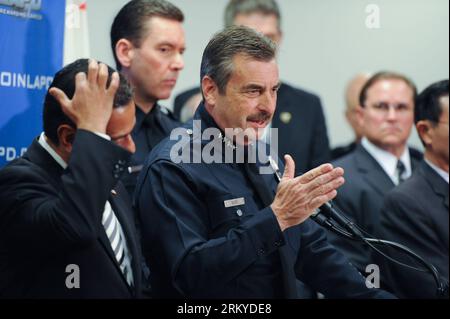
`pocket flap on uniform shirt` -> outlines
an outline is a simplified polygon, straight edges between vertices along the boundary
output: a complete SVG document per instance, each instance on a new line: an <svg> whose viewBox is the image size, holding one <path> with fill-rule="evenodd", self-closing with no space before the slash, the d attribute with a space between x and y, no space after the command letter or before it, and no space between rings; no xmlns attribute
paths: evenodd
<svg viewBox="0 0 450 319"><path fill-rule="evenodd" d="M255 209L255 205L250 194L228 194L207 199L207 204L210 215L210 219L212 230L215 231L218 227L225 226L226 230L229 230L242 222L241 220L256 213Z"/></svg>

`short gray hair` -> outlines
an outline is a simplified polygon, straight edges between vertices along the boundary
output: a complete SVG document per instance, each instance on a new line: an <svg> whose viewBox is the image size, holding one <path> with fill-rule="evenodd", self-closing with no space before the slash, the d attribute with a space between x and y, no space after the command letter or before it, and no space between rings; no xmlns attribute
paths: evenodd
<svg viewBox="0 0 450 319"><path fill-rule="evenodd" d="M227 85L233 71L233 59L236 55L241 54L255 60L260 61L268 62L276 58L276 45L273 41L261 34L247 27L241 26L231 26L213 36L204 51L201 64L201 77L200 82L207 75L215 82L218 87L220 94L224 94Z"/></svg>
<svg viewBox="0 0 450 319"><path fill-rule="evenodd" d="M268 15L272 14L276 16L278 21L278 28L281 32L281 14L278 5L275 0L230 0L225 10L224 19L225 27L229 27L232 26L237 15L242 14L249 14L257 12Z"/></svg>

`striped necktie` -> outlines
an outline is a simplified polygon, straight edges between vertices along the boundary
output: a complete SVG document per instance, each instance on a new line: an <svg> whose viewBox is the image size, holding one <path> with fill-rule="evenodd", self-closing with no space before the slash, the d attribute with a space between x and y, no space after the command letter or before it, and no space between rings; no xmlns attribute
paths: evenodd
<svg viewBox="0 0 450 319"><path fill-rule="evenodd" d="M105 208L102 219L102 223L105 229L107 236L109 240L116 259L122 272L126 279L127 283L131 286L133 286L133 277L131 269L130 258L128 257L124 234L117 218L115 215L109 202L107 201L105 205Z"/></svg>
<svg viewBox="0 0 450 319"><path fill-rule="evenodd" d="M398 184L401 184L406 179L403 176L406 170L406 168L402 161L400 160L398 160L397 165L397 170Z"/></svg>

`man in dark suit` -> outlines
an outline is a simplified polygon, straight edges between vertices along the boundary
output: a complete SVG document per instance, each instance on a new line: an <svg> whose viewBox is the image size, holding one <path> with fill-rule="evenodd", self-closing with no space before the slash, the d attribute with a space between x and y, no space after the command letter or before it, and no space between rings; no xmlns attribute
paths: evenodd
<svg viewBox="0 0 450 319"><path fill-rule="evenodd" d="M416 154L407 147L407 142L413 125L414 115L414 102L416 95L416 89L413 83L403 75L389 72L381 72L372 76L362 88L360 96L360 107L358 111L358 117L364 136L361 142L352 153L332 163L344 169L347 183L341 188L335 201L338 207L359 226L372 236L379 222L379 215L385 195L393 188L411 175L412 171L420 160L420 154ZM347 255L359 270L364 272L368 264L372 264L373 260L369 248L359 242L354 242L338 236L333 233L329 233L330 240Z"/></svg>
<svg viewBox="0 0 450 319"><path fill-rule="evenodd" d="M136 151L132 157L130 166L123 178L123 182L132 197L137 177L146 157L155 146L163 139L170 135L171 131L180 125L170 111L158 104L159 100L168 99L184 66L183 56L185 48L185 40L183 26L184 16L181 10L166 0L131 0L117 14L111 27L111 45L117 68L130 82L134 91L134 100L136 104L136 123L132 133L136 146Z"/></svg>
<svg viewBox="0 0 450 319"><path fill-rule="evenodd" d="M416 128L425 148L424 160L411 178L388 194L380 218L379 237L398 242L412 249L427 261L433 264L443 278L448 284L449 272L449 80L444 80L431 85L420 94L416 102L415 115ZM387 286L400 297L409 298L436 298L437 287L432 275L428 273L417 272L387 261L381 264L388 268L381 268L381 273ZM424 268L408 258L402 262ZM400 255L391 253L395 257Z"/></svg>
<svg viewBox="0 0 450 319"><path fill-rule="evenodd" d="M330 160L330 152L324 113L319 97L301 89L282 83L278 92L277 106L270 127L278 129L278 155L290 154L296 162L296 174L299 175ZM273 0L231 0L228 4L225 11L225 26L238 25L246 26L256 30L273 40L279 46L282 40L281 15L277 3ZM184 112L183 107L191 99L193 94L201 94L199 89L193 89L179 95L175 100L174 113L179 116Z"/></svg>
<svg viewBox="0 0 450 319"><path fill-rule="evenodd" d="M257 150L265 152L265 144L261 140L265 129L274 114L276 97L279 86L278 67L275 59L276 45L250 28L239 26L233 26L212 37L203 54L201 73L204 101L198 109L191 127L178 130L180 140L164 140L150 155L140 175L136 191L137 206L142 222L144 253L150 266L152 287L156 297L201 298L298 298L297 278L329 298L387 298L392 296L377 289L368 289L363 278L344 256L328 243L324 231L308 218L316 209L336 195L336 189L344 182L342 169L326 164L295 178L295 164L291 156L286 156L286 169L278 184L273 166L267 166L265 153L252 153Z"/></svg>
<svg viewBox="0 0 450 319"><path fill-rule="evenodd" d="M31 145L23 157L16 160L0 171L0 297L7 298L131 298L140 296L141 284L141 256L139 244L136 238L130 200L126 191L119 180L135 147L130 134L133 128L135 108L130 87L124 78L105 65L94 61L78 60L57 72L46 97L44 107L44 131Z"/></svg>

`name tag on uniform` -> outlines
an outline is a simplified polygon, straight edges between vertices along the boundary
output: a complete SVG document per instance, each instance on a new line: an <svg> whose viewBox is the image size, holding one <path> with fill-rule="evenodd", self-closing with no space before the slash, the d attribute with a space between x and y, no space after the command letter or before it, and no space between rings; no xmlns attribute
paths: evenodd
<svg viewBox="0 0 450 319"><path fill-rule="evenodd" d="M224 206L227 208L243 205L245 205L245 200L242 196L241 198L238 198L224 201Z"/></svg>

